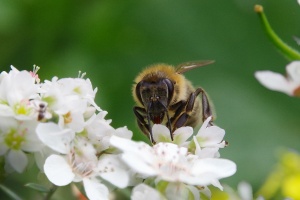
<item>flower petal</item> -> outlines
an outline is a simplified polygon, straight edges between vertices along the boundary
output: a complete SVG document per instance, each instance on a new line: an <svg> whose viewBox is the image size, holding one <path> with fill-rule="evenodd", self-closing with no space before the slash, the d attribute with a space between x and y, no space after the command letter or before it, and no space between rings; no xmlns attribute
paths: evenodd
<svg viewBox="0 0 300 200"><path fill-rule="evenodd" d="M53 154L46 159L44 167L44 171L48 179L54 184L58 186L62 186L67 185L72 182L73 178L74 180L75 175L72 171L71 167L70 166L64 157L57 155Z"/></svg>
<svg viewBox="0 0 300 200"><path fill-rule="evenodd" d="M129 139L131 139L133 134L132 131L128 130L128 129L125 125L124 127L118 128L115 130L115 135L121 137Z"/></svg>
<svg viewBox="0 0 300 200"><path fill-rule="evenodd" d="M10 150L8 154L8 159L11 165L17 172L22 173L27 165L28 164L28 160L26 154L22 151Z"/></svg>
<svg viewBox="0 0 300 200"><path fill-rule="evenodd" d="M174 143L180 145L187 141L187 140L193 133L193 128L188 126L186 127L182 127L178 129L177 128L173 134L174 134Z"/></svg>
<svg viewBox="0 0 300 200"><path fill-rule="evenodd" d="M209 122L211 121L212 117L213 116L211 116L207 118L203 123L197 134L197 135L201 135L203 131L204 132L205 131L207 127Z"/></svg>
<svg viewBox="0 0 300 200"><path fill-rule="evenodd" d="M220 128L217 126L211 126L209 127L208 127L204 130L198 133L196 137L201 147L222 147L225 145L221 143L223 139L225 134L225 130Z"/></svg>
<svg viewBox="0 0 300 200"><path fill-rule="evenodd" d="M99 170L101 170L100 175L102 178L108 181L114 185L120 188L124 188L128 185L129 181L129 174L128 170L125 169L125 165L122 169L122 164L120 160L119 161L119 156L115 155L102 155L99 160L99 162L98 164L100 168Z"/></svg>
<svg viewBox="0 0 300 200"><path fill-rule="evenodd" d="M61 129L57 124L50 122L48 123L41 123L37 126L36 131L37 134L40 140L49 147L54 150L60 153L66 154L70 148L66 145L68 145L73 138L74 138L75 134L71 129Z"/></svg>
<svg viewBox="0 0 300 200"><path fill-rule="evenodd" d="M126 139L119 137L113 135L110 139L110 143L117 148L125 152L129 152L137 155L141 159L145 162L147 162L151 163L153 159L152 148L147 144L143 142L135 142L128 139Z"/></svg>
<svg viewBox="0 0 300 200"><path fill-rule="evenodd" d="M254 73L256 78L262 85L271 90L278 91L285 93L292 96L295 85L287 80L285 77L280 74L270 71L259 71Z"/></svg>
<svg viewBox="0 0 300 200"><path fill-rule="evenodd" d="M292 80L293 81L299 84L300 86L300 61L293 61L295 62L291 62L288 66L287 64L286 69L288 75Z"/></svg>
<svg viewBox="0 0 300 200"><path fill-rule="evenodd" d="M159 124L154 124L152 128L153 137L154 141L159 142L171 142L170 131L166 126Z"/></svg>
<svg viewBox="0 0 300 200"><path fill-rule="evenodd" d="M249 200L253 199L253 193L252 188L250 184L244 181L243 181L239 183L237 187L238 188L238 192L241 198L245 200Z"/></svg>
<svg viewBox="0 0 300 200"><path fill-rule="evenodd" d="M182 183L176 183L170 182L172 183L168 183L167 188L166 186L165 194L168 200L169 199L176 200L189 199L189 192L190 194L189 188L186 187L186 184Z"/></svg>
<svg viewBox="0 0 300 200"><path fill-rule="evenodd" d="M83 181L84 188L87 196L90 200L104 200L109 199L109 191L107 187L103 184L98 181L99 180L94 179L84 178Z"/></svg>
<svg viewBox="0 0 300 200"><path fill-rule="evenodd" d="M151 187L143 183L141 183L133 188L131 196L131 200L161 200L160 193L158 191Z"/></svg>
<svg viewBox="0 0 300 200"><path fill-rule="evenodd" d="M216 183L215 181L219 179L227 177L233 175L236 171L236 164L230 160L224 159L208 158L204 158L206 159L201 159L196 161L191 169L191 174L195 175L195 177L194 178L186 179L187 183L192 184L207 185L209 184Z"/></svg>
<svg viewBox="0 0 300 200"><path fill-rule="evenodd" d="M147 176L152 176L157 174L157 173L153 167L149 165L151 164L142 160L141 157L134 154L127 153L123 153L122 157L123 161L127 164L134 170L137 172Z"/></svg>

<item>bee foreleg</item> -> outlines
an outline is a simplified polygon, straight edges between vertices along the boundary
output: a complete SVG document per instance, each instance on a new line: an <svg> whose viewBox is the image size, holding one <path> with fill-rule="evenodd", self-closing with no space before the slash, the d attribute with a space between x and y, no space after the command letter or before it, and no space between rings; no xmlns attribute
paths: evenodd
<svg viewBox="0 0 300 200"><path fill-rule="evenodd" d="M204 121L213 114L206 94L202 88L198 88L195 92L191 93L187 101L181 101L175 104L174 107L176 110L174 115L171 119L173 122L176 118L172 132L173 132L178 128L184 126L187 122L193 110L196 98L201 92L202 108L202 120ZM213 125L212 121L208 123L211 125Z"/></svg>
<svg viewBox="0 0 300 200"><path fill-rule="evenodd" d="M189 117L189 115L185 112L187 112L186 108L187 104L187 101L179 101L171 107L171 110L175 110L175 113L171 119L170 118L172 125L174 121L174 125L173 128L172 133L178 128L182 127L187 121Z"/></svg>
<svg viewBox="0 0 300 200"><path fill-rule="evenodd" d="M144 108L135 106L133 109L135 115L137 119L137 123L139 127L146 136L150 139L153 144L155 144L155 142L153 138L152 131L151 127L150 126L149 121L148 124L145 120L146 117L148 120L146 110Z"/></svg>
<svg viewBox="0 0 300 200"><path fill-rule="evenodd" d="M205 92L202 88L198 88L194 93L196 96L200 94L201 92L202 108L202 121L204 122L208 117L212 116L212 110L209 104L208 98ZM209 125L213 126L213 118L209 123Z"/></svg>

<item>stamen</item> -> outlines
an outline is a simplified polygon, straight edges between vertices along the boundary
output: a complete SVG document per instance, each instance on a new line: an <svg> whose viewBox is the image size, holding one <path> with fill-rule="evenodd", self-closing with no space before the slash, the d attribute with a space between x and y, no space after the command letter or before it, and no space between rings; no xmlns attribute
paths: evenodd
<svg viewBox="0 0 300 200"><path fill-rule="evenodd" d="M82 78L83 79L86 74L86 72L82 73L83 72L79 71L78 76L78 78Z"/></svg>
<svg viewBox="0 0 300 200"><path fill-rule="evenodd" d="M38 83L40 83L40 80L37 73L40 68L41 67L39 67L35 65L33 65L33 71L30 71L31 76L36 79L34 80Z"/></svg>

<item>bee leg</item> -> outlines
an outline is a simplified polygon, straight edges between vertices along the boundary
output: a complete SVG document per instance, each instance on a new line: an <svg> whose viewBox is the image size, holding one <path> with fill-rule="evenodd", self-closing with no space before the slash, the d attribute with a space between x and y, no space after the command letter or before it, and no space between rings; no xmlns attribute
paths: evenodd
<svg viewBox="0 0 300 200"><path fill-rule="evenodd" d="M194 93L196 94L196 96L200 94L198 93L201 93L202 107L202 121L204 122L208 117L212 116L212 110L209 104L208 98L205 92L202 88L198 88ZM213 124L213 118L209 123L210 126L214 125Z"/></svg>
<svg viewBox="0 0 300 200"><path fill-rule="evenodd" d="M187 101L182 101L178 102L178 105L176 105L177 109L173 118L173 120L177 118L177 119L174 124L174 127L172 131L173 132L178 128L182 127L186 123L190 116L190 114L193 110L196 98L201 92L202 106L202 113L203 117L202 120L204 121L213 114L210 106L209 103L207 96L202 88L198 88L195 92L191 93ZM213 125L212 122L209 122L210 125ZM176 117L179 116L178 118Z"/></svg>
<svg viewBox="0 0 300 200"><path fill-rule="evenodd" d="M135 106L133 109L135 115L137 119L137 123L139 127L145 135L149 138L153 145L155 142L153 138L152 130L149 123L150 123L148 118L147 116L148 122L148 124L145 120L145 119L147 115L146 110L143 108Z"/></svg>
<svg viewBox="0 0 300 200"><path fill-rule="evenodd" d="M178 128L182 127L186 121L188 119L184 120L183 118L185 117L182 117L183 113L187 103L186 101L180 101L175 104L173 105L172 106L170 109L175 111L175 112L174 116L170 119L171 123L173 123L175 121L174 125L173 130L170 130L172 133Z"/></svg>
<svg viewBox="0 0 300 200"><path fill-rule="evenodd" d="M188 113L192 112L194 105L196 99L199 94L201 94L202 106L202 121L204 122L208 117L212 116L212 110L209 104L208 98L205 92L202 88L197 88L195 92L191 93L191 94L187 102L186 111ZM212 120L209 123L209 125L213 125Z"/></svg>

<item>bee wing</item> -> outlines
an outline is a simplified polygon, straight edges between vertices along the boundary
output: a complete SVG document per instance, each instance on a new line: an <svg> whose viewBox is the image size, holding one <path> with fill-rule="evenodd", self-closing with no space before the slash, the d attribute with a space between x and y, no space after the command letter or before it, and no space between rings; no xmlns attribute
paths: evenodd
<svg viewBox="0 0 300 200"><path fill-rule="evenodd" d="M195 68L196 68L200 67L210 64L215 62L212 60L205 60L201 61L197 61L187 62L180 64L176 67L176 72L179 74L185 73L187 71L191 70Z"/></svg>

